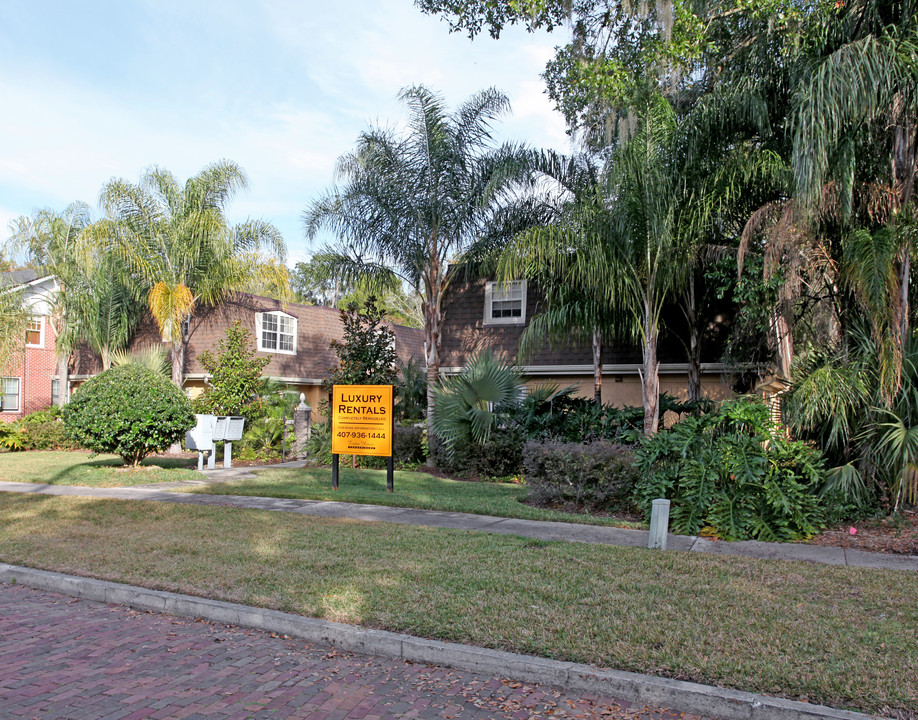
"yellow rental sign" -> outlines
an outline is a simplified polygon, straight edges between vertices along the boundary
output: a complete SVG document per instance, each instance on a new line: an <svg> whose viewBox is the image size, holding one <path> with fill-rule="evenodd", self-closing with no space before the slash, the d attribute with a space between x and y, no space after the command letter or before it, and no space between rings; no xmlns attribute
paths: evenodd
<svg viewBox="0 0 918 720"><path fill-rule="evenodd" d="M381 456L391 457L393 436L393 385L334 385L332 395L332 454L341 454Z"/></svg>

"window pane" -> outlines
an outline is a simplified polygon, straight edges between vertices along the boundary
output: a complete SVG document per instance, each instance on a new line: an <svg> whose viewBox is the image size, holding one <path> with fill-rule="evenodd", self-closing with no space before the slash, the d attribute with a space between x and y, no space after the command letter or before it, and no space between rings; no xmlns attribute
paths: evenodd
<svg viewBox="0 0 918 720"><path fill-rule="evenodd" d="M278 325L277 316L265 313L262 317L262 345L264 349L272 350L277 349L277 333Z"/></svg>
<svg viewBox="0 0 918 720"><path fill-rule="evenodd" d="M296 323L294 318L283 316L279 316L278 350L289 352L293 352L296 328Z"/></svg>
<svg viewBox="0 0 918 720"><path fill-rule="evenodd" d="M491 319L503 319L522 318L525 310L523 300L525 290L523 281L515 281L506 283L494 283L491 287L491 300L490 315Z"/></svg>
<svg viewBox="0 0 918 720"><path fill-rule="evenodd" d="M515 281L508 283L496 284L493 289L492 296L495 301L511 300L522 301L522 281Z"/></svg>
<svg viewBox="0 0 918 720"><path fill-rule="evenodd" d="M41 319L34 319L28 323L26 331L26 344L31 345L41 345Z"/></svg>
<svg viewBox="0 0 918 720"><path fill-rule="evenodd" d="M3 378L2 383L2 389L3 393L2 400L2 411L19 411L20 407L19 390L19 378Z"/></svg>
<svg viewBox="0 0 918 720"><path fill-rule="evenodd" d="M497 318L522 317L522 304L521 300L511 301L494 301L492 309L492 317Z"/></svg>

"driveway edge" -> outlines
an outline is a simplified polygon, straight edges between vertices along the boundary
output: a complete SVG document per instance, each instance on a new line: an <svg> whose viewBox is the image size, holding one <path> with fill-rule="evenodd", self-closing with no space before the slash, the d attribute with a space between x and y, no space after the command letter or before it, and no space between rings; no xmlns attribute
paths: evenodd
<svg viewBox="0 0 918 720"><path fill-rule="evenodd" d="M124 605L132 608L241 626L300 638L350 651L421 663L429 663L521 681L553 685L615 697L652 706L675 707L682 711L713 716L726 720L867 720L871 717L860 713L728 689L652 676L433 640L317 619L266 609L0 563L0 582L15 583L89 600Z"/></svg>

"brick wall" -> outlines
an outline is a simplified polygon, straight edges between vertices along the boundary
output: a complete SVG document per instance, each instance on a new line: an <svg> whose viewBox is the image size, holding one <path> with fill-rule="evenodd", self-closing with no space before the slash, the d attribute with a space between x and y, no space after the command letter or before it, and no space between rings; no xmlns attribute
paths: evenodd
<svg viewBox="0 0 918 720"><path fill-rule="evenodd" d="M50 407L52 403L52 380L56 374L55 345L55 334L48 317L40 318L43 325L41 347L23 346L13 357L7 368L3 371L2 376L18 378L20 386L20 408L18 412L0 412L0 421L12 422L30 413Z"/></svg>

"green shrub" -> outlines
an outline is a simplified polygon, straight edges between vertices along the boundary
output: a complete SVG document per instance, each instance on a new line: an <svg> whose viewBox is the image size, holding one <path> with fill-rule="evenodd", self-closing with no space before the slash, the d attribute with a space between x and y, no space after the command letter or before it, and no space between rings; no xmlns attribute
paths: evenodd
<svg viewBox="0 0 918 720"><path fill-rule="evenodd" d="M527 501L540 506L555 506L572 504L588 510L633 510L632 496L639 476L633 464L634 460L633 448L604 441L596 441L589 443L544 442L528 441L523 448L523 464L528 494Z"/></svg>
<svg viewBox="0 0 918 720"><path fill-rule="evenodd" d="M516 426L526 440L551 440L580 443L603 439L618 443L635 444L643 437L643 408L638 406L623 406L599 405L593 399L571 395L575 388L571 387L557 392L541 392L533 391L511 412L510 423ZM666 393L662 393L659 401L660 415L670 411L682 416L710 411L712 405L711 401L681 402Z"/></svg>
<svg viewBox="0 0 918 720"><path fill-rule="evenodd" d="M295 436L294 427L295 409L299 401L298 393L285 390L281 384L268 380L263 382L263 392L247 405L252 415L246 419L245 430L242 440L234 449L238 448L239 458L249 460L279 460L285 448L286 459L290 459L295 447Z"/></svg>
<svg viewBox="0 0 918 720"><path fill-rule="evenodd" d="M522 456L523 438L517 429L498 429L492 431L486 441L477 442L467 439L457 441L449 448L439 445L435 451L435 463L437 467L448 473L459 475L475 475L484 479L501 478L520 473L522 469Z"/></svg>
<svg viewBox="0 0 918 720"><path fill-rule="evenodd" d="M136 466L147 455L162 451L184 438L185 432L196 424L191 405L187 397L167 379L138 365L126 365L112 368L89 380L78 388L69 404L63 410L63 419L72 438L83 447L98 453L108 452L120 455L125 462Z"/></svg>
<svg viewBox="0 0 918 720"><path fill-rule="evenodd" d="M427 387L426 370L422 364L413 357L406 364L402 364L399 371L399 375L395 389L395 417L397 422L404 422L423 419L427 409Z"/></svg>
<svg viewBox="0 0 918 720"><path fill-rule="evenodd" d="M209 386L194 401L195 410L199 413L221 415L240 415L245 417L249 423L264 415L264 409L257 399L264 391L263 370L271 358L256 357L255 343L239 320L226 330L226 338L219 341L216 355L208 351L202 352L197 359L211 376Z"/></svg>
<svg viewBox="0 0 918 720"><path fill-rule="evenodd" d="M313 423L310 430L310 435L306 444L307 457L322 465L329 465L332 463L331 442L331 421L324 421L326 422Z"/></svg>
<svg viewBox="0 0 918 720"><path fill-rule="evenodd" d="M509 415L520 403L525 393L519 373L504 357L496 355L489 350L483 350L470 357L461 373L444 378L438 387L434 388L435 406L433 421L433 430L444 446L443 451L447 456L467 444L481 445L489 440L491 434L506 425Z"/></svg>
<svg viewBox="0 0 918 720"><path fill-rule="evenodd" d="M27 439L25 431L16 423L8 423L0 422L0 447L4 448L11 451L17 451L24 450Z"/></svg>
<svg viewBox="0 0 918 720"><path fill-rule="evenodd" d="M398 465L408 465L425 463L426 457L426 427L412 426L395 426L393 454L394 462Z"/></svg>
<svg viewBox="0 0 918 720"><path fill-rule="evenodd" d="M562 442L587 442L594 439L614 437L616 428L614 424L605 422L605 416L611 408L597 404L592 399L572 396L573 388L568 388L558 393L550 394L531 392L514 411L511 420L519 429L522 436L528 440L554 440Z"/></svg>
<svg viewBox="0 0 918 720"><path fill-rule="evenodd" d="M673 532L696 534L704 527L711 527L718 536L730 540L758 539L768 541L786 541L801 538L816 532L824 519L818 492L824 481L822 459L817 452L803 443L787 440L770 421L767 407L759 400L741 399L724 403L719 409L705 415L689 417L643 441L636 455L636 463L640 473L635 496L640 507L648 516L653 498L671 499L670 519Z"/></svg>
<svg viewBox="0 0 918 720"><path fill-rule="evenodd" d="M34 412L20 419L15 425L25 433L21 449L28 450L69 450L76 449L77 445L70 436L62 419L60 408L56 407L46 409Z"/></svg>
<svg viewBox="0 0 918 720"><path fill-rule="evenodd" d="M395 425L393 442L393 458L395 465L417 465L426 461L426 428L414 426L403 427ZM330 422L313 424L307 446L307 456L323 466L332 464ZM361 467L378 469L386 467L386 458L379 456L358 456L358 463Z"/></svg>

